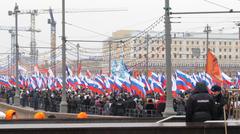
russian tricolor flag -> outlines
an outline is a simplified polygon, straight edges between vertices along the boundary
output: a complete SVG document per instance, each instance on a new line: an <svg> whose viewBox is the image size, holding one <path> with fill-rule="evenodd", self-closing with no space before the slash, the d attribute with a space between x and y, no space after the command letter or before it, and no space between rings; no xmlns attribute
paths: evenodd
<svg viewBox="0 0 240 134"><path fill-rule="evenodd" d="M232 83L232 78L228 76L223 72L222 71L223 84L225 84L229 86L230 86L234 83Z"/></svg>
<svg viewBox="0 0 240 134"><path fill-rule="evenodd" d="M177 90L184 91L186 91L188 88L185 82L181 79L177 77L176 80L176 84Z"/></svg>
<svg viewBox="0 0 240 134"><path fill-rule="evenodd" d="M178 78L179 78L183 81L185 82L189 89L190 88L194 88L194 85L192 84L192 80L189 75L182 72L178 70L176 70L176 74Z"/></svg>
<svg viewBox="0 0 240 134"><path fill-rule="evenodd" d="M142 79L141 79L145 86L145 89L147 93L151 93L152 91L148 82L145 76L145 75L142 74Z"/></svg>
<svg viewBox="0 0 240 134"><path fill-rule="evenodd" d="M132 77L130 77L131 84L131 88L136 91L136 94L142 96L140 97L145 97L146 96L146 92L144 88L144 83L143 83L140 81L139 81L136 79Z"/></svg>
<svg viewBox="0 0 240 134"><path fill-rule="evenodd" d="M151 87L154 91L155 92L160 94L163 95L165 94L161 85L160 82L158 82L153 79L152 80Z"/></svg>

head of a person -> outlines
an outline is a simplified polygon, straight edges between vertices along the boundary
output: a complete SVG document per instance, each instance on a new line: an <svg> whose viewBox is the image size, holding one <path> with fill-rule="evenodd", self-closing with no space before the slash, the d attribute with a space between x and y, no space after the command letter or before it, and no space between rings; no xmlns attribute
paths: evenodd
<svg viewBox="0 0 240 134"><path fill-rule="evenodd" d="M87 119L88 118L88 114L85 112L79 112L81 113L77 114L77 119Z"/></svg>
<svg viewBox="0 0 240 134"><path fill-rule="evenodd" d="M220 94L222 89L220 86L216 85L214 85L214 87L213 85L211 89L212 91L214 96Z"/></svg>
<svg viewBox="0 0 240 134"><path fill-rule="evenodd" d="M9 111L8 109L5 113L6 116L5 117L6 120L10 120L17 119L16 112L15 110L11 109Z"/></svg>
<svg viewBox="0 0 240 134"><path fill-rule="evenodd" d="M148 104L152 104L153 102L153 100L152 99L148 99Z"/></svg>
<svg viewBox="0 0 240 134"><path fill-rule="evenodd" d="M206 84L202 82L197 82L195 87L195 91L200 92L208 92Z"/></svg>
<svg viewBox="0 0 240 134"><path fill-rule="evenodd" d="M41 112L38 112L34 114L34 119L41 120L46 118L45 113Z"/></svg>

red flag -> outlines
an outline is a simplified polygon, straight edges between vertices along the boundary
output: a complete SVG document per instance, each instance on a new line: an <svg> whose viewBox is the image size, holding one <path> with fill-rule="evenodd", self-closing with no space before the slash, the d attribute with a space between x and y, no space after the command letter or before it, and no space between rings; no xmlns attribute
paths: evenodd
<svg viewBox="0 0 240 134"><path fill-rule="evenodd" d="M213 82L214 81L221 86L222 80L222 76L220 68L218 64L217 59L212 51L209 49L207 54L206 67L206 71L205 69L206 73L207 73L213 78Z"/></svg>
<svg viewBox="0 0 240 134"><path fill-rule="evenodd" d="M79 76L81 72L82 67L81 64L78 64L77 75Z"/></svg>
<svg viewBox="0 0 240 134"><path fill-rule="evenodd" d="M89 78L91 78L91 74L92 75L90 71L88 69L86 72L86 76Z"/></svg>

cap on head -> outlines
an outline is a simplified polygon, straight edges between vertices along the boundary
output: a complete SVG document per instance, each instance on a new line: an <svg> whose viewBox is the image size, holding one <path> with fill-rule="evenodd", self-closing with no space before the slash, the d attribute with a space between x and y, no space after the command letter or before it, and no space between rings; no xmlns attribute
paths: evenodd
<svg viewBox="0 0 240 134"><path fill-rule="evenodd" d="M207 91L207 87L205 83L201 82L197 82L195 88L195 90L202 91Z"/></svg>
<svg viewBox="0 0 240 134"><path fill-rule="evenodd" d="M216 85L215 85L214 86L213 85L211 89L213 92L220 91L222 90L220 86Z"/></svg>

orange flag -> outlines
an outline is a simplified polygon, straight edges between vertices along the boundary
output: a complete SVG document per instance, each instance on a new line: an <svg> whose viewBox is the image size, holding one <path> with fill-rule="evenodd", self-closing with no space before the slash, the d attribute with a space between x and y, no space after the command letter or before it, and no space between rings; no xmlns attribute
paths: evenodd
<svg viewBox="0 0 240 134"><path fill-rule="evenodd" d="M206 68L205 72L209 74L217 84L221 84L222 82L222 77L220 68L218 64L217 59L212 51L209 48L207 55L206 64Z"/></svg>

